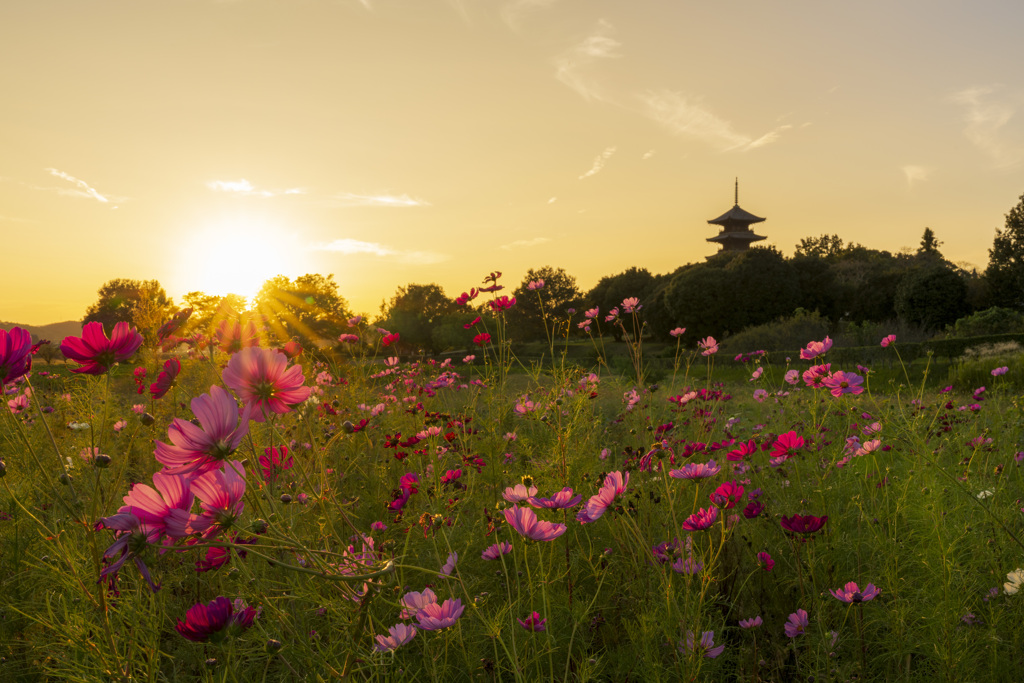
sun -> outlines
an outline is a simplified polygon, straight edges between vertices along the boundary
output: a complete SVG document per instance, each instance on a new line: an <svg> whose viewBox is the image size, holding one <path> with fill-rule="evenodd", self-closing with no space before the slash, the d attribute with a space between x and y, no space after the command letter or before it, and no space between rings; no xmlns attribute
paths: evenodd
<svg viewBox="0 0 1024 683"><path fill-rule="evenodd" d="M304 265L295 232L271 225L258 217L248 216L223 217L198 227L185 243L185 255L180 261L180 280L186 284L187 291L197 290L214 295L238 294L245 297L251 302L265 281L279 275L296 276Z"/></svg>

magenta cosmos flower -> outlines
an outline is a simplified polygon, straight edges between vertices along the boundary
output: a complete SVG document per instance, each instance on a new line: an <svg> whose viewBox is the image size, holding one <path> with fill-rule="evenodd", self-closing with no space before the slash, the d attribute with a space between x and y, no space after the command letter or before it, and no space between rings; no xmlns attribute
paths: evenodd
<svg viewBox="0 0 1024 683"><path fill-rule="evenodd" d="M301 366L295 365L289 368L287 357L276 349L246 348L233 355L222 374L223 382L235 392L243 402L252 407L251 419L262 423L271 413L284 414L308 398L312 388L305 386Z"/></svg>
<svg viewBox="0 0 1024 683"><path fill-rule="evenodd" d="M415 637L417 630L414 626L403 624L398 624L389 628L389 636L377 635L375 637L376 643L374 647L377 652L387 652L392 651L408 643Z"/></svg>
<svg viewBox="0 0 1024 683"><path fill-rule="evenodd" d="M718 515L718 509L713 507L708 509L701 508L698 512L691 515L681 524L683 528L690 531L704 531L711 527L717 519Z"/></svg>
<svg viewBox="0 0 1024 683"><path fill-rule="evenodd" d="M546 619L541 618L538 612L535 611L525 619L518 619L519 624L525 629L532 632L541 632L546 631Z"/></svg>
<svg viewBox="0 0 1024 683"><path fill-rule="evenodd" d="M524 537L538 541L551 541L565 533L567 527L563 524L558 524L539 520L531 508L514 506L510 509L506 509L503 513L509 525Z"/></svg>
<svg viewBox="0 0 1024 683"><path fill-rule="evenodd" d="M148 535L153 538L158 538L165 534L172 538L183 538L192 531L189 522L194 496L190 490L190 479L185 476L158 472L153 475L154 488L144 484L136 484L123 499L125 504L117 512L134 515L146 528Z"/></svg>
<svg viewBox="0 0 1024 683"><path fill-rule="evenodd" d="M135 515L128 513L120 513L98 520L95 525L95 530L108 529L115 531L115 540L102 555L105 561L111 562L100 571L100 579L112 580L126 561L131 559L152 591L156 592L161 587L153 579L148 568L142 558L152 543L156 543L162 535L162 529L151 527L142 523Z"/></svg>
<svg viewBox="0 0 1024 683"><path fill-rule="evenodd" d="M889 346L896 341L896 335L890 334L883 338L880 343L880 346L884 348Z"/></svg>
<svg viewBox="0 0 1024 683"><path fill-rule="evenodd" d="M176 313L158 329L157 334L158 342L162 342L173 334L186 323L193 312L193 308L190 307Z"/></svg>
<svg viewBox="0 0 1024 683"><path fill-rule="evenodd" d="M710 501L718 508L727 509L732 509L744 496L745 489L734 480L722 484L713 492L709 496Z"/></svg>
<svg viewBox="0 0 1024 683"><path fill-rule="evenodd" d="M864 378L854 373L841 371L836 371L823 379L822 383L825 387L830 389L833 396L838 397L844 394L862 394L864 390L862 386Z"/></svg>
<svg viewBox="0 0 1024 683"><path fill-rule="evenodd" d="M878 596L880 592L873 584L869 584L861 591L856 582L849 582L841 589L830 590L830 593L838 600L848 603L859 603L869 601Z"/></svg>
<svg viewBox="0 0 1024 683"><path fill-rule="evenodd" d="M159 399L166 395L171 388L175 385L176 379L181 370L181 361L177 358L172 358L165 361L164 365L155 382L151 384L150 389L153 399Z"/></svg>
<svg viewBox="0 0 1024 683"><path fill-rule="evenodd" d="M711 477L716 475L722 470L713 459L705 463L688 463L681 468L676 470L670 470L669 475L670 477L682 479L702 479Z"/></svg>
<svg viewBox="0 0 1024 683"><path fill-rule="evenodd" d="M201 519L192 521L193 531L201 531L206 530L205 537L210 538L231 527L234 522L241 514L244 509L243 497L246 489L245 471L241 462L235 460L225 462L222 469L209 471L193 480L191 486L193 492L200 501L202 508Z"/></svg>
<svg viewBox="0 0 1024 683"><path fill-rule="evenodd" d="M714 631L703 632L699 641L695 643L695 636L693 632L688 630L686 637L685 649L695 653L706 658L716 658L725 650L725 645L714 646ZM683 651L683 643L679 643L679 650Z"/></svg>
<svg viewBox="0 0 1024 683"><path fill-rule="evenodd" d="M446 600L440 604L434 602L423 607L416 615L420 628L431 631L444 629L453 625L463 613L464 609L460 599Z"/></svg>
<svg viewBox="0 0 1024 683"><path fill-rule="evenodd" d="M31 366L31 351L32 347L31 336L28 332L19 327L14 327L10 331L0 330L0 385L16 380L27 373Z"/></svg>
<svg viewBox="0 0 1024 683"><path fill-rule="evenodd" d="M139 348L143 342L143 338L134 327L130 327L127 322L120 322L115 325L109 340L105 335L102 324L98 322L89 322L83 329L82 337L66 336L60 346L62 353L69 359L80 365L71 372L96 375L104 374L116 363L128 360Z"/></svg>
<svg viewBox="0 0 1024 683"><path fill-rule="evenodd" d="M269 447L265 448L264 455L260 456L259 462L263 471L263 477L265 481L271 481L275 480L280 472L288 470L292 468L294 464L293 458L288 455L288 450L287 446L282 445L279 447Z"/></svg>
<svg viewBox="0 0 1024 683"><path fill-rule="evenodd" d="M530 505L536 508L557 509L565 509L574 507L578 505L582 502L582 495L573 496L573 489L570 487L566 487L549 498L542 498L534 495L529 497L527 501Z"/></svg>
<svg viewBox="0 0 1024 683"><path fill-rule="evenodd" d="M168 429L168 437L172 445L156 441L155 459L165 466L165 471L170 474L202 474L219 468L225 459L235 452L249 428L250 405L246 405L240 413L236 400L228 391L216 385L211 387L210 393L195 397L191 403L191 408L202 427L176 417Z"/></svg>
<svg viewBox="0 0 1024 683"><path fill-rule="evenodd" d="M785 636L793 638L804 635L809 622L808 619L808 613L802 609L798 609L796 612L789 615L787 623L784 626Z"/></svg>
<svg viewBox="0 0 1024 683"><path fill-rule="evenodd" d="M483 551L481 557L485 560L495 560L504 555L511 553L513 549L509 543L503 541L488 547L488 548Z"/></svg>
<svg viewBox="0 0 1024 683"><path fill-rule="evenodd" d="M250 627L257 614L257 609L246 607L240 599L232 603L228 598L221 596L207 604L197 603L187 611L184 621L177 621L176 630L185 638L194 642L219 642L229 635L236 635Z"/></svg>
<svg viewBox="0 0 1024 683"><path fill-rule="evenodd" d="M427 588L421 592L411 591L407 593L401 598L400 603L403 609L400 615L400 619L409 619L415 616L424 608L429 605L437 603L437 596L431 589Z"/></svg>
<svg viewBox="0 0 1024 683"><path fill-rule="evenodd" d="M602 486L597 493L588 500L584 507L577 515L576 519L582 523L589 523L598 520L612 504L617 496L625 492L629 479L629 472L624 475L617 471L606 475Z"/></svg>
<svg viewBox="0 0 1024 683"><path fill-rule="evenodd" d="M827 515L821 517L794 515L791 517L782 517L780 523L783 528L794 533L805 534L812 534L820 530L828 519Z"/></svg>

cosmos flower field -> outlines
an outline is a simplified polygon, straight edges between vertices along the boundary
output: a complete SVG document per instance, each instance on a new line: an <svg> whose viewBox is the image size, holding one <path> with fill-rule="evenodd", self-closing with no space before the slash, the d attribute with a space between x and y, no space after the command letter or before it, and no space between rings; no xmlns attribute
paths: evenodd
<svg viewBox="0 0 1024 683"><path fill-rule="evenodd" d="M902 365L895 336L878 341L892 356L888 373L830 363L830 339L812 340L786 364L771 364L761 351L726 358L713 338L676 352L672 369L653 379L640 336L627 334L631 370L620 375L601 360L602 338L614 325L643 330L643 303L629 298L613 312L589 310L583 319L600 361L584 367L557 356L540 365L518 361L503 315L516 301L503 296L466 335L469 352L441 360L409 360L395 354L398 337L356 318L333 350L323 352L272 342L253 321L225 321L209 338L161 351L187 314L167 322L157 339L146 339L125 322L106 334L97 323L61 343L68 365L31 364L31 341L23 331L0 332L0 370L6 401L0 423L0 680L9 681L853 681L1014 681L1024 665L1024 515L1022 415L1012 369L992 361L986 385L927 387L919 371ZM566 335L569 322L551 317L551 335Z"/></svg>

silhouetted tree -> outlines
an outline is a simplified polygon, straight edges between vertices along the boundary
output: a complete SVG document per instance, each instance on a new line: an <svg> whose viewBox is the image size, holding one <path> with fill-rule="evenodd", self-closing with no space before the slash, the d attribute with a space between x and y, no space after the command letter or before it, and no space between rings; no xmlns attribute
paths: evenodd
<svg viewBox="0 0 1024 683"><path fill-rule="evenodd" d="M538 269L529 269L520 286L511 294L517 299L517 304L506 312L510 337L516 341L526 341L545 340L545 326L542 317L542 310L547 319L549 331L554 320L561 321L567 319L567 309L571 308L580 309L583 305L583 297L577 286L575 278L562 269L546 266ZM537 291L528 290L528 283L544 279L544 287L539 290L540 300Z"/></svg>
<svg viewBox="0 0 1024 683"><path fill-rule="evenodd" d="M839 257L854 247L854 245L845 245L843 240L837 235L824 234L818 237L810 237L802 238L795 248L795 257L806 256L826 259Z"/></svg>
<svg viewBox="0 0 1024 683"><path fill-rule="evenodd" d="M278 342L284 342L294 336L298 337L306 348L312 348L318 339L334 340L346 328L346 321L350 315L346 301L339 294L333 275L305 274L292 280L285 276L279 275L265 282L254 300L252 311L266 317L269 330Z"/></svg>
<svg viewBox="0 0 1024 683"><path fill-rule="evenodd" d="M942 256L938 249L943 243L936 239L933 231L929 227L925 227L923 235L917 253L918 256L926 256L942 258Z"/></svg>
<svg viewBox="0 0 1024 683"><path fill-rule="evenodd" d="M399 333L401 341L412 348L433 351L438 351L448 347L450 340L439 335L435 343L435 331L443 325L448 326L453 322L446 318L462 313L462 317L467 317L444 292L438 284L410 284L406 286L400 286L387 305L383 306L382 317L379 324L390 331Z"/></svg>
<svg viewBox="0 0 1024 683"><path fill-rule="evenodd" d="M108 335L114 326L117 322L127 322L137 327L149 343L155 339L155 331L166 317L172 314L177 310L159 282L155 280L143 281L123 278L109 281L102 286L98 292L98 300L88 308L82 323L100 322Z"/></svg>
<svg viewBox="0 0 1024 683"><path fill-rule="evenodd" d="M616 275L602 277L586 296L586 308L598 306L602 313L607 313L612 308L620 305L623 300L629 297L637 297L644 308L641 312L641 318L646 320L658 280L645 268L632 267ZM622 335L622 329L616 326L613 330L616 339L620 339Z"/></svg>
<svg viewBox="0 0 1024 683"><path fill-rule="evenodd" d="M929 331L939 329L947 325L951 325L970 311L966 300L967 286L960 274L942 263L936 263L922 268L909 270L899 284L894 304L896 312L903 322L920 326Z"/></svg>
<svg viewBox="0 0 1024 683"><path fill-rule="evenodd" d="M992 248L988 251L990 259L985 273L988 289L988 301L990 306L999 306L1024 311L1024 195L1021 195L1019 203L1006 214L1004 229L997 229Z"/></svg>

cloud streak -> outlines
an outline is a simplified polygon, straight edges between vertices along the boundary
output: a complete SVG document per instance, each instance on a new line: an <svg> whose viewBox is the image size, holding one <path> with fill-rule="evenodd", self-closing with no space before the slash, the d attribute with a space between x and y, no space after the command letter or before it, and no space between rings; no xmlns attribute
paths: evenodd
<svg viewBox="0 0 1024 683"><path fill-rule="evenodd" d="M544 9L554 4L558 0L513 0L502 7L500 11L500 15L503 21L513 30L519 30L525 16L535 11Z"/></svg>
<svg viewBox="0 0 1024 683"><path fill-rule="evenodd" d="M730 122L718 116L703 104L699 98L690 98L668 89L639 95L645 115L661 125L677 136L698 139L722 151L746 151L770 144L778 140L782 132L792 127L788 125L780 126L757 138L736 131Z"/></svg>
<svg viewBox="0 0 1024 683"><path fill-rule="evenodd" d="M915 165L905 165L900 168L904 174L907 181L908 187L912 187L915 183L919 182L928 181L932 169L923 166Z"/></svg>
<svg viewBox="0 0 1024 683"><path fill-rule="evenodd" d="M999 87L993 85L968 88L953 94L950 100L967 108L964 117L966 124L964 133L968 140L990 157L998 167L1012 166L1020 162L1024 151L1019 145L1008 143L1004 140L1003 129L1015 113L1015 108L1007 102L994 99L993 95Z"/></svg>
<svg viewBox="0 0 1024 683"><path fill-rule="evenodd" d="M616 152L617 148L614 146L610 146L595 158L591 167L587 172L579 176L579 181L593 176L600 172L604 167L608 159Z"/></svg>
<svg viewBox="0 0 1024 683"><path fill-rule="evenodd" d="M608 99L599 84L589 73L589 68L595 63L603 60L617 58L621 56L617 51L622 44L611 36L615 28L603 18L592 33L581 42L555 58L556 78L565 85L578 93L588 101L602 101Z"/></svg>
<svg viewBox="0 0 1024 683"><path fill-rule="evenodd" d="M350 238L344 238L325 243L314 244L310 248L317 251L323 251L351 255L369 255L384 258L405 264L413 264L428 265L440 263L449 260L450 256L435 252L404 250L397 250L380 243L363 241Z"/></svg>
<svg viewBox="0 0 1024 683"><path fill-rule="evenodd" d="M304 188L288 188L284 190L270 190L262 188L256 188L247 179L243 178L242 179L229 181L219 180L207 181L206 186L213 191L229 193L247 196L273 197L279 195L299 195L307 193Z"/></svg>
<svg viewBox="0 0 1024 683"><path fill-rule="evenodd" d="M381 194L373 195L367 195L351 193L339 193L332 196L329 201L332 205L343 206L367 206L390 207L416 207L431 206L429 202L406 194L398 195Z"/></svg>
<svg viewBox="0 0 1024 683"><path fill-rule="evenodd" d="M68 196L76 196L86 198L90 198L105 204L110 203L114 198L103 195L84 181L68 174L55 168L46 168L45 170L51 175L66 181L73 185L78 189L56 188L57 193Z"/></svg>
<svg viewBox="0 0 1024 683"><path fill-rule="evenodd" d="M542 245L551 241L551 238L542 237L539 237L527 240L517 240L505 245L499 247L504 250L508 250L520 248L528 248Z"/></svg>

